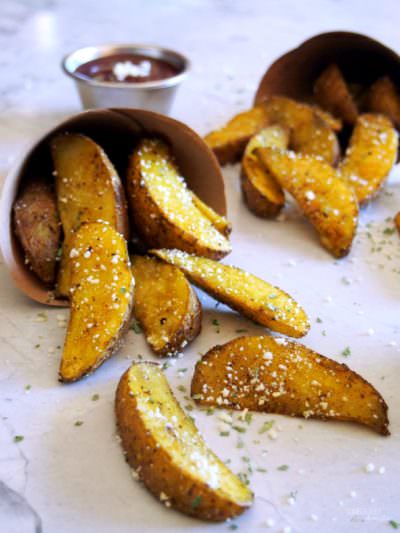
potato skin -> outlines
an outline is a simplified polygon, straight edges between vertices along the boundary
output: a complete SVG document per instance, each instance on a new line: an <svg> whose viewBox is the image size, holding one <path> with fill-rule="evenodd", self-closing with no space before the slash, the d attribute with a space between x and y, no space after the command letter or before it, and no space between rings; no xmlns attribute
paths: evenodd
<svg viewBox="0 0 400 533"><path fill-rule="evenodd" d="M162 494L168 495L168 505L190 516L209 521L223 521L238 515L245 511L248 506L238 504L220 495L205 483L187 472L181 471L179 467L173 463L168 452L147 429L137 407L135 396L129 385L129 368L122 376L117 388L115 402L115 409L118 433L121 439L121 443L127 461L150 492L159 500ZM173 397L174 405L171 405L171 413L181 408ZM200 501L199 505L192 505L196 498ZM161 382L159 386L166 386ZM151 365L153 363L141 363Z"/></svg>
<svg viewBox="0 0 400 533"><path fill-rule="evenodd" d="M172 220L170 213L166 213L153 197L145 180L142 169L142 162L145 156L152 160L154 164L153 173L159 172L158 166L164 159L169 171L178 176L178 170L169 149L163 142L156 139L143 139L131 157L128 170L127 182L128 198L131 214L136 228L144 242L150 247L164 247L181 249L198 255L215 259L220 259L230 253L231 247L229 240L215 227L210 219L194 206L187 205L188 213L192 213L192 209L195 209L196 220L207 221L201 231L201 235L197 232L188 227L193 218L185 225ZM171 189L169 197L179 196L184 192ZM190 193L186 188L185 194L188 198ZM174 213L179 217L182 213Z"/></svg>
<svg viewBox="0 0 400 533"><path fill-rule="evenodd" d="M176 355L201 332L202 310L200 302L195 291L182 273L178 268L161 261L154 257L144 256L135 256L131 258L132 268L136 286L134 307L133 312L143 329L148 343L155 354L161 357ZM164 317L166 322L170 321L170 326L164 327L159 323ZM176 324L176 319L180 320Z"/></svg>
<svg viewBox="0 0 400 533"><path fill-rule="evenodd" d="M60 245L61 227L55 194L51 188L44 180L40 178L26 185L19 194L13 206L13 220L14 230L23 248L26 259L34 273L48 286L52 286L55 282L58 250Z"/></svg>
<svg viewBox="0 0 400 533"><path fill-rule="evenodd" d="M283 339L278 342L272 337L265 336L253 337L247 336L237 338L209 350L196 365L192 381L191 394L200 405L239 409L248 409L261 412L283 414L291 416L329 420L351 421L365 425L382 435L389 435L388 407L381 395L370 383L344 365L321 355L303 345Z"/></svg>
<svg viewBox="0 0 400 533"><path fill-rule="evenodd" d="M282 202L275 202L269 201L253 183L249 177L250 173L259 171L258 164L250 159L249 161L242 163L240 179L241 177L241 187L244 200L249 210L255 215L261 218L272 219L276 218L279 214L284 206L284 195Z"/></svg>
<svg viewBox="0 0 400 533"><path fill-rule="evenodd" d="M255 153L256 148L269 146L283 149L287 148L289 135L289 131L275 125L264 129L250 139L242 159L241 170L241 187L244 200L250 211L257 216L264 218L274 218L278 215L285 203L285 196L283 190L266 168L262 164Z"/></svg>

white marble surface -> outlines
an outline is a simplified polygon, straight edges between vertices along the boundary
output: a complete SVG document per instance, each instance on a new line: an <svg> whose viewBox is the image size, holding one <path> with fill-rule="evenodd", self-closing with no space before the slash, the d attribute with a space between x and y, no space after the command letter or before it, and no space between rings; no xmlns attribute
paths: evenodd
<svg viewBox="0 0 400 533"><path fill-rule="evenodd" d="M400 435L400 325L399 321L400 277L400 245L398 235L383 233L399 206L400 182L394 171L385 193L362 214L359 234L350 257L336 262L320 248L310 227L290 208L287 222L262 222L248 213L241 201L236 166L225 171L234 249L228 261L250 269L293 294L309 312L313 326L304 343L323 353L343 362L342 349L352 347L346 362L379 388L389 404L392 436L384 439L365 429L345 424L294 420L277 416L257 415L246 433L219 437L219 419L191 411L207 440L224 459L231 458L233 471L247 471L243 457L250 456L253 467L267 468L267 473L254 472L250 482L256 494L254 508L235 522L241 531L263 531L271 519L274 532L291 526L293 532L360 532L391 531L390 520L400 521L399 457ZM78 46L110 41L156 42L186 52L193 61L193 73L179 92L173 115L203 133L250 103L260 76L273 59L312 34L331 29L348 29L367 33L400 50L398 23L400 8L398 1L257 1L177 1L87 0L0 0L0 172L3 177L25 142L80 108L71 81L63 76L58 65L62 54ZM113 397L118 377L138 354L151 357L142 337L130 331L125 348L90 378L74 385L62 386L56 380L60 349L65 331L57 318L68 311L48 310L26 299L11 283L4 265L0 265L0 533L51 532L228 531L230 525L206 525L163 508L132 480L114 435ZM261 333L260 329L202 296L205 309L203 333L168 372L172 385L189 385L194 361L212 345L233 338L238 327ZM276 420L277 440L257 433L264 421ZM215 317L221 322L220 334L211 323ZM363 469L372 462L377 469L369 474ZM295 494L294 506L287 502L291 492ZM287 471L276 470L282 463L290 466ZM24 436L20 443L13 442L16 435ZM374 335L365 334L373 327Z"/></svg>

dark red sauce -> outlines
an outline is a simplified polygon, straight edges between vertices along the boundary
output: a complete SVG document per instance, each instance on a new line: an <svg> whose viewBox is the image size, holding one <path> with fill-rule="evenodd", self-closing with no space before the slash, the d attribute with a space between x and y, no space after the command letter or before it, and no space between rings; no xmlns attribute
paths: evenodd
<svg viewBox="0 0 400 533"><path fill-rule="evenodd" d="M85 78L105 82L128 83L140 83L152 81L157 81L169 78L178 75L180 70L163 60L137 54L126 53L124 54L117 54L99 58L83 64L76 69L76 73ZM127 62L134 65L133 70L138 68L141 74L129 73L122 79L115 74L115 65ZM124 71L124 67L119 66L119 71ZM132 66L128 65L127 70L132 70Z"/></svg>

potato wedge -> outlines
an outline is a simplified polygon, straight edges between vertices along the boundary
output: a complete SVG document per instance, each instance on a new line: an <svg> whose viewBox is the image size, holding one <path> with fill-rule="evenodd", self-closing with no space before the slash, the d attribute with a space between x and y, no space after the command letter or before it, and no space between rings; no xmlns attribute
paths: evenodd
<svg viewBox="0 0 400 533"><path fill-rule="evenodd" d="M133 301L134 282L125 239L111 225L102 223L90 223L81 226L74 236L71 252L71 310L59 373L59 381L68 382L75 381L92 372L119 348L125 328L129 325Z"/></svg>
<svg viewBox="0 0 400 533"><path fill-rule="evenodd" d="M63 250L57 284L57 295L63 297L68 297L71 277L69 256L71 249L71 237L83 223L102 221L108 223L128 239L128 224L126 200L121 182L115 169L102 148L89 138L79 134L60 134L51 141L51 147L55 171L55 177L58 207L64 233Z"/></svg>
<svg viewBox="0 0 400 533"><path fill-rule="evenodd" d="M205 204L195 193L191 192L192 200L195 207L210 221L217 231L228 238L232 231L232 226L230 222L223 216L214 211L211 207Z"/></svg>
<svg viewBox="0 0 400 533"><path fill-rule="evenodd" d="M277 216L284 205L285 201L284 191L254 153L257 148L269 146L283 149L287 148L288 140L288 131L277 125L265 128L251 138L247 146L242 160L241 173L241 186L244 199L249 209L256 215L263 218L273 218Z"/></svg>
<svg viewBox="0 0 400 533"><path fill-rule="evenodd" d="M338 175L337 171L325 162L314 157L266 148L261 148L256 151L262 162L282 187L290 193L298 203L304 214L317 230L322 245L336 257L341 258L349 252L356 231L358 219L358 204L352 188Z"/></svg>
<svg viewBox="0 0 400 533"><path fill-rule="evenodd" d="M179 250L162 250L150 250L150 253L171 264L180 268L190 281L219 301L224 303L244 316L275 331L294 337L301 337L306 335L310 326L307 315L297 302L282 290L239 268L218 263L208 259L190 255Z"/></svg>
<svg viewBox="0 0 400 533"><path fill-rule="evenodd" d="M222 521L241 514L252 504L253 495L249 488L207 447L191 418L186 415L177 402L159 365L149 362L135 363L124 373L117 388L115 406L118 431L127 461L137 476L151 493L166 506L203 520Z"/></svg>
<svg viewBox="0 0 400 533"><path fill-rule="evenodd" d="M195 206L192 194L187 188L181 176L169 148L163 141L156 139L143 139L133 153L129 164L127 184L130 208L135 227L141 234L142 239L151 247L159 247L178 248L204 256L218 259L228 254L231 250L231 245L225 236L217 230L212 221Z"/></svg>
<svg viewBox="0 0 400 533"><path fill-rule="evenodd" d="M21 245L25 255L25 260L35 274L48 286L52 286L55 282L57 261L61 235L61 227L55 193L43 179L38 178L25 186L18 195L13 207L13 224L15 233Z"/></svg>
<svg viewBox="0 0 400 533"><path fill-rule="evenodd" d="M314 96L317 103L324 109L343 120L346 123L352 125L356 122L358 114L358 109L349 90L349 88L340 70L336 64L332 64L325 68L315 82L314 87Z"/></svg>
<svg viewBox="0 0 400 533"><path fill-rule="evenodd" d="M359 203L363 205L372 199L379 191L396 161L398 144L398 135L391 122L388 118L382 115L364 114L359 116L351 137L345 156L339 167L342 177L353 187Z"/></svg>
<svg viewBox="0 0 400 533"><path fill-rule="evenodd" d="M221 129L211 132L203 138L215 154L220 164L224 165L237 162L241 157L250 138L257 133L263 128L268 125L268 116L264 105L261 104L239 114L234 117Z"/></svg>
<svg viewBox="0 0 400 533"><path fill-rule="evenodd" d="M168 356L177 354L201 332L201 305L195 292L180 269L164 262L154 257L144 256L133 256L132 261L132 270L136 285L134 307L134 315L144 330L147 341L154 352L160 356Z"/></svg>
<svg viewBox="0 0 400 533"><path fill-rule="evenodd" d="M313 106L297 102L288 98L279 96L271 96L257 106L236 116L224 127L220 130L212 132L205 137L205 141L214 152L222 165L229 162L235 162L241 157L250 138L269 125L277 124L290 130L290 139L289 144L292 149L302 153L319 156L332 164L336 162L340 154L338 141L334 132L329 123L326 122L327 112L321 112ZM330 123L337 124L332 117Z"/></svg>
<svg viewBox="0 0 400 533"><path fill-rule="evenodd" d="M383 398L373 386L346 366L321 355L300 344L267 336L237 338L221 346L214 347L197 363L192 381L191 392L194 399L201 405L209 405L226 408L243 409L308 418L349 421L365 425L384 436L389 434L388 408Z"/></svg>
<svg viewBox="0 0 400 533"><path fill-rule="evenodd" d="M400 129L400 95L396 87L390 78L386 76L378 79L369 89L367 97L367 104L366 104L368 111L385 115L391 120L397 129Z"/></svg>
<svg viewBox="0 0 400 533"><path fill-rule="evenodd" d="M340 154L339 144L336 135L330 126L322 117L323 115L312 106L294 101L288 98L279 96L274 96L265 101L265 104L270 124L276 123L290 130L289 147L295 151L305 154L321 157L330 164L334 164L337 161Z"/></svg>

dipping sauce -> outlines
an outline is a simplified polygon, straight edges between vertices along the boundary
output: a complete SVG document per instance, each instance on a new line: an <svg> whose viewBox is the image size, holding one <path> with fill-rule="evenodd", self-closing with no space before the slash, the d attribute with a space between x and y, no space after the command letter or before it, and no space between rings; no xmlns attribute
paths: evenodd
<svg viewBox="0 0 400 533"><path fill-rule="evenodd" d="M158 81L176 76L180 71L175 67L163 60L137 54L126 53L124 54L117 54L99 58L80 65L75 72L85 79L91 79L103 82L124 83L142 83L152 81Z"/></svg>

